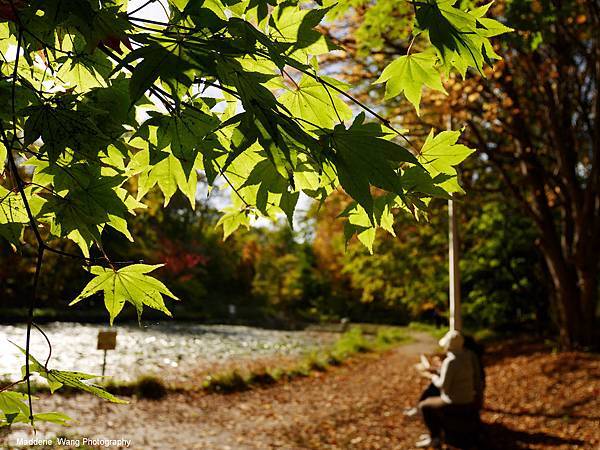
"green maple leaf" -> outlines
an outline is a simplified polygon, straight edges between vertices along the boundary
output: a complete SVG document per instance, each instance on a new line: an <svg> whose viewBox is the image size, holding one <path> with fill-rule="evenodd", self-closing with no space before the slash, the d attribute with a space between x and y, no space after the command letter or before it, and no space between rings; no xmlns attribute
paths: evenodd
<svg viewBox="0 0 600 450"><path fill-rule="evenodd" d="M370 216L373 212L373 199L370 191L372 185L386 191L402 196L404 192L397 170L400 163L405 162L419 166L420 164L413 154L401 146L384 138L386 135L378 124L363 124L364 115L360 114L348 130L342 125L336 126L329 138L329 142L336 152L335 164L338 171L338 177L341 185L348 194L353 198L366 210Z"/></svg>
<svg viewBox="0 0 600 450"><path fill-rule="evenodd" d="M281 175L271 160L266 157L266 152L258 150L257 145L237 156L228 167L225 173L236 192L231 196L235 202L242 202L238 206L249 206L256 209L265 217L276 218L277 214L283 212L287 216L288 220L292 225L293 213L299 197L299 192L290 190L289 181ZM229 230L234 226L244 225L248 223L248 218L236 215L239 208L232 208L223 220L228 221L219 223L224 226L227 235L226 224Z"/></svg>
<svg viewBox="0 0 600 450"><path fill-rule="evenodd" d="M434 136L433 129L428 136L422 148L419 156L419 160L434 180L438 177L446 175L446 179L438 185L449 193L459 192L464 193L458 182L455 166L464 161L474 150L464 145L456 143L460 135L460 131L445 131Z"/></svg>
<svg viewBox="0 0 600 450"><path fill-rule="evenodd" d="M67 148L73 151L79 156L92 157L96 155L100 149L105 148L110 141L96 125L96 124L81 112L63 106L55 107L46 104L39 106L32 106L25 109L29 116L26 121L23 128L25 145L29 145L41 138L44 144L40 149L40 153L46 152L50 160L54 162L67 153Z"/></svg>
<svg viewBox="0 0 600 450"><path fill-rule="evenodd" d="M222 226L223 230L223 240L225 240L234 232L241 226L243 226L247 229L251 228L250 227L250 218L246 210L244 209L230 207L225 209L225 214L222 215L218 222L216 226Z"/></svg>
<svg viewBox="0 0 600 450"><path fill-rule="evenodd" d="M269 215L269 210L271 206L278 206L286 215L290 224L293 224L293 213L299 197L299 192L288 192L289 181L281 176L269 159L264 159L255 165L242 186L242 189L249 187L247 191L251 192L251 204L256 206L259 211L266 215ZM241 195L244 196L245 192L241 190Z"/></svg>
<svg viewBox="0 0 600 450"><path fill-rule="evenodd" d="M17 423L29 423L31 414L29 407L27 403L28 395L11 391L4 391L0 393L0 427L7 426ZM66 425L68 421L72 420L69 416L58 412L48 412L44 413L37 413L33 415L33 421L42 421L55 423L61 425ZM35 399L37 397L31 397Z"/></svg>
<svg viewBox="0 0 600 450"><path fill-rule="evenodd" d="M48 369L43 365L33 356L29 353L28 357L29 361L29 370L38 374L47 380L52 394L63 386L68 386L88 392L115 403L127 403L129 402L119 399L102 388L87 381L98 377L98 375L89 374L81 372L71 371L63 371L55 369ZM27 355L26 350L19 346L13 343L24 355ZM21 371L24 376L26 373L26 366L22 366ZM66 415L66 420L71 420ZM55 418L60 419L60 416Z"/></svg>
<svg viewBox="0 0 600 450"><path fill-rule="evenodd" d="M152 156L162 158L149 166L148 169L140 174L138 185L138 200L142 198L153 186L158 185L164 196L164 206L168 204L178 188L188 199L193 208L195 203L197 180L197 174L194 168L194 161L187 163L175 157L172 153L164 152L160 152Z"/></svg>
<svg viewBox="0 0 600 450"><path fill-rule="evenodd" d="M398 58L388 65L375 83L381 83L386 82L386 87L385 98L388 99L396 96L403 92L406 97L414 106L418 114L423 86L427 86L433 89L446 92L441 82L440 73L435 67L437 57L433 51L424 51L424 52L406 55Z"/></svg>
<svg viewBox="0 0 600 450"><path fill-rule="evenodd" d="M0 411L3 413L0 416L0 427L10 425L17 422L29 421L30 410L26 402L27 396L21 393L8 391L0 392Z"/></svg>
<svg viewBox="0 0 600 450"><path fill-rule="evenodd" d="M67 237L77 243L86 256L88 257L90 245L100 239L103 229L108 225L126 236L129 240L133 240L127 226L127 216L133 213L133 209L143 207L121 186L127 178L116 174L115 170L103 168L97 164L71 160L71 153L54 163L31 158L27 163L36 167L34 174L34 182L42 186L53 186L52 193L40 209L40 222L49 223L51 235L62 237Z"/></svg>
<svg viewBox="0 0 600 450"><path fill-rule="evenodd" d="M20 242L23 231L23 225L29 222L23 201L19 193L10 191L0 185L0 235L7 239L11 244L16 245Z"/></svg>
<svg viewBox="0 0 600 450"><path fill-rule="evenodd" d="M7 426L17 423L29 423L31 413L27 403L28 397L26 394L10 391L0 392L0 427ZM44 413L38 413L33 415L34 421L42 421L55 423L61 425L66 425L68 421L73 420L68 416L58 412L48 412Z"/></svg>
<svg viewBox="0 0 600 450"><path fill-rule="evenodd" d="M373 254L373 245L375 240L377 228L383 229L393 236L397 236L393 228L394 220L392 209L397 207L402 204L402 199L393 194L389 194L377 197L374 201L374 208L373 215L370 216L367 212L361 205L354 203L350 205L339 215L348 219L344 227L344 233L346 245L355 234L356 234L359 241Z"/></svg>
<svg viewBox="0 0 600 450"><path fill-rule="evenodd" d="M214 143L205 139L218 124L217 118L198 109L184 108L180 114L174 117L161 114L153 113L151 118L145 122L136 137L142 138L144 149L137 159L143 158L148 161L141 173L138 183L138 200L142 197L153 187L157 185L163 193L166 206L178 189L189 199L192 209L195 205L197 180L197 169L201 165L200 150L205 148L209 150Z"/></svg>
<svg viewBox="0 0 600 450"><path fill-rule="evenodd" d="M6 239L13 245L18 245L21 241L24 226L29 223L29 218L21 194L16 191L10 191L0 185L0 235ZM33 187L25 187L24 192L32 213L34 217L37 217L45 202L45 199L36 194Z"/></svg>
<svg viewBox="0 0 600 450"><path fill-rule="evenodd" d="M454 177L443 173L440 173L433 178L430 173L417 167L410 167L403 171L401 179L403 185L409 192L424 194L431 197L445 198L447 199L451 198L448 192L443 188L439 186Z"/></svg>
<svg viewBox="0 0 600 450"><path fill-rule="evenodd" d="M137 65L130 79L129 90L131 104L135 104L159 78L164 82L177 97L184 91L191 86L194 78L192 61L184 54L183 47L178 43L170 43L163 46L155 42L151 42L147 45L135 50L128 54L122 63L129 63L138 59L143 58Z"/></svg>
<svg viewBox="0 0 600 450"><path fill-rule="evenodd" d="M278 98L278 101L288 109L294 116L303 118L307 121L307 125L314 124L326 128L331 128L340 121L349 120L352 116L352 112L348 105L340 99L336 92L309 76L303 76L296 89L289 90L284 94ZM348 89L348 85L326 77L323 78L329 82L342 89Z"/></svg>
<svg viewBox="0 0 600 450"><path fill-rule="evenodd" d="M87 284L83 290L69 305L72 305L98 292L103 291L106 309L109 313L111 325L124 306L125 302L129 302L135 306L138 316L138 320L141 320L141 314L144 305L161 311L171 317L171 314L165 305L163 295L179 300L162 282L146 274L162 266L162 264L156 265L135 264L116 270L99 266L91 267L90 272L96 276Z"/></svg>
<svg viewBox="0 0 600 450"><path fill-rule="evenodd" d="M100 53L88 54L84 53L81 48L75 48L76 54L71 57L63 56L56 61L61 64L56 76L66 83L70 84L72 89L77 92L85 92L95 87L102 87L106 86L106 82L99 70L99 69L108 74L112 67L105 57L100 56Z"/></svg>
<svg viewBox="0 0 600 450"><path fill-rule="evenodd" d="M200 110L200 108L194 109L186 106L178 115L171 116L149 112L153 116L141 126L156 126L157 139L156 144L157 148L161 150L169 146L173 154L182 159L195 160L196 149L202 145L202 139L215 129L219 124L218 118L214 115L210 115ZM196 103L201 107L202 103Z"/></svg>
<svg viewBox="0 0 600 450"><path fill-rule="evenodd" d="M302 62L307 62L309 55L318 55L326 53L330 50L336 48L326 38L323 34L314 29L319 24L326 14L332 8L316 9L302 9L297 5L290 2L283 2L275 8L270 18L270 25L272 30L271 37L276 41L288 44L288 54L297 58Z"/></svg>
<svg viewBox="0 0 600 450"><path fill-rule="evenodd" d="M493 51L489 38L512 30L491 19L486 19L481 17L487 10L487 4L470 12L461 10L455 7L456 0L427 0L416 4L416 25L422 31L426 31L432 44L436 49L444 68L448 71L451 67L455 67L464 78L468 68L473 67L481 73L484 61L493 58L500 58Z"/></svg>

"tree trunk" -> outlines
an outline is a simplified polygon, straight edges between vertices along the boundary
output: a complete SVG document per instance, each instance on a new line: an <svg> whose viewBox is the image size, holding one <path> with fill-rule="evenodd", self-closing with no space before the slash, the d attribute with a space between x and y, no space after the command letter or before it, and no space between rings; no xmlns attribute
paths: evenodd
<svg viewBox="0 0 600 450"><path fill-rule="evenodd" d="M541 246L554 287L555 293L554 297L560 333L560 345L567 349L599 347L595 330L596 314L599 297L598 279L597 275L566 261L562 254L556 252L556 247ZM595 265L591 261L591 266Z"/></svg>

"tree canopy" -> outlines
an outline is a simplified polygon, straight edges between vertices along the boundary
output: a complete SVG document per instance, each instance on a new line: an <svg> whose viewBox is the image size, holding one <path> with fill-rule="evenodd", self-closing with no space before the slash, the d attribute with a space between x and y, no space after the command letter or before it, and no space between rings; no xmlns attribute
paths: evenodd
<svg viewBox="0 0 600 450"><path fill-rule="evenodd" d="M418 218L426 212L429 199L461 192L455 169L473 150L457 143L460 131L431 132L422 148L410 140L387 119L349 94L349 86L319 72L319 58L340 48L319 30L321 23L335 20L339 6L275 0L170 0L164 3L165 18L143 15L148 2L129 9L127 0L0 0L0 96L5 106L0 112L0 156L5 167L0 193L0 233L18 252L31 245L38 253L32 285L22 381L28 384L34 371L48 380L52 390L64 385L77 387L116 402L115 398L89 382L91 375L50 369L28 353L43 256L48 252L79 259L92 278L73 304L101 290L111 322L129 301L141 315L144 306L169 313L163 297L176 297L150 273L156 267L133 261L114 261L101 244L108 227L134 241L127 219L145 208L144 197L154 189L161 190L166 206L177 191L185 195L193 209L198 199L216 189L226 189L232 194L220 220L225 238L241 226L250 226L256 218L286 216L291 223L301 194L321 202L340 186L354 201L343 213L347 239L355 235L370 248L378 227L393 233L394 214L401 209ZM429 0L405 4L413 8L414 24L411 34L421 45L390 64L378 81L386 84L389 97L404 92L418 109L420 86L441 89L440 78L454 70L464 77L468 68L482 73L484 64L497 57L489 38L509 30L484 16L487 6L463 11L451 0ZM63 415L33 415L31 400L4 388L0 393L1 424L38 419L64 421ZM78 245L80 253L63 252L54 244L67 239ZM209 192L197 192L199 176L208 182Z"/></svg>
<svg viewBox="0 0 600 450"><path fill-rule="evenodd" d="M537 228L539 248L553 285L552 300L555 319L560 328L562 345L567 346L598 346L597 323L600 301L600 268L596 250L600 244L600 115L598 111L598 89L600 50L600 12L597 2L544 0L500 0L489 6L489 14L503 19L518 30L494 42L493 50L505 57L493 69L483 68L483 76L476 73L466 79L451 76L443 85L446 96L432 80L420 98L409 83L390 90L390 83L385 87L388 94L404 93L386 104L388 114L398 117L398 125L410 128L413 134L426 134L431 126L446 124L448 120L465 125L462 142L477 150L480 156L470 170L464 171L464 179L491 180L486 189L497 189L496 180L503 181L502 192L510 203L517 205L513 213L527 215ZM352 75L346 79L360 83L363 99L372 92L369 81L380 77L381 70L387 66L410 67L401 59L406 57L407 47L420 48L421 43L418 39L412 44L413 15L409 6L385 1L347 2L343 20L328 25L328 35L348 48L348 54L339 59L330 59L340 73ZM414 102L420 100L420 117L411 112L403 97ZM427 80L429 71L420 63L419 79ZM462 0L461 7L468 8L478 3L471 0ZM503 30L503 26L487 26L490 33Z"/></svg>

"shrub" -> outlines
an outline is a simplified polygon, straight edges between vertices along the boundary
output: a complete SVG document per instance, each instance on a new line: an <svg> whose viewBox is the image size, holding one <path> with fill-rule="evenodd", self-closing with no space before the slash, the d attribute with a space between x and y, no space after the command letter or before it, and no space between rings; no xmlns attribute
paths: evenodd
<svg viewBox="0 0 600 450"><path fill-rule="evenodd" d="M142 376L136 381L134 393L140 398L143 398L157 400L162 398L167 395L167 389L163 382L159 378L152 376Z"/></svg>
<svg viewBox="0 0 600 450"><path fill-rule="evenodd" d="M245 390L249 389L249 384L247 379L237 370L233 370L220 374L207 376L203 384L203 388L209 391L216 392L228 393Z"/></svg>
<svg viewBox="0 0 600 450"><path fill-rule="evenodd" d="M269 385L273 384L277 382L277 378L265 368L261 368L256 371L251 373L247 380L247 384L258 385Z"/></svg>
<svg viewBox="0 0 600 450"><path fill-rule="evenodd" d="M306 358L305 363L306 366L309 371L314 371L325 372L328 365L325 358L317 352L314 352L309 354Z"/></svg>

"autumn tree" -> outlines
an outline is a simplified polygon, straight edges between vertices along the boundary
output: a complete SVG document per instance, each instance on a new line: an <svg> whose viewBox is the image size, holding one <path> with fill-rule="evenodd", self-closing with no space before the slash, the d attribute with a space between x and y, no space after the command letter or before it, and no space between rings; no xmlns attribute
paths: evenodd
<svg viewBox="0 0 600 450"><path fill-rule="evenodd" d="M381 69L388 64L404 65L406 71L412 70L412 81L400 79L394 84L387 82L386 97L401 92L408 101L417 104L421 101L420 116L414 113L401 101L387 105L387 112L418 135L432 127L445 128L450 118L454 124L466 126L462 140L478 151L475 168L464 173L464 182L477 181L485 171L492 171L503 184L503 192L529 216L538 230L538 243L553 285L553 307L560 329L561 342L566 346L589 346L597 342L596 326L600 294L599 284L600 212L600 105L598 99L598 82L600 69L600 6L594 1L524 0L497 1L491 10L493 16L509 23L517 31L487 50L487 57L499 52L504 58L494 66L473 72L465 79L451 75L442 83L417 58L408 67L407 48L419 48L419 40L414 41L410 34L412 14L408 5L385 2L348 2L345 19L332 25L328 32L353 58L344 61L353 68L340 71L358 76L364 72L368 82L362 83L362 93L370 90ZM460 7L472 6L474 2L462 1ZM421 84L427 85L422 95ZM478 10L487 10L488 4Z"/></svg>

